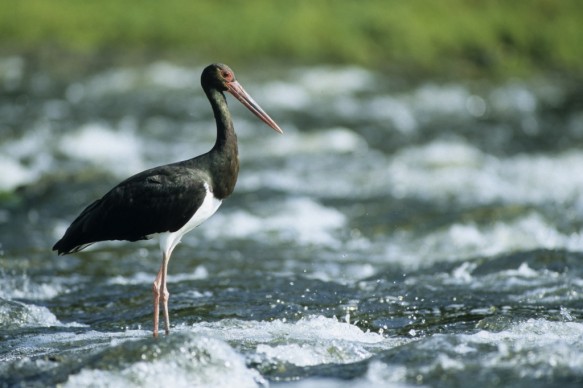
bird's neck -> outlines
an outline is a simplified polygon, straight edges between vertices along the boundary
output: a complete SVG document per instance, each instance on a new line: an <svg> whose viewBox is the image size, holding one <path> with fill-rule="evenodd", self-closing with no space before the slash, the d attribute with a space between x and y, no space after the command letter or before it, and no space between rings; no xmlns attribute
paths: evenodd
<svg viewBox="0 0 583 388"><path fill-rule="evenodd" d="M228 109L227 102L224 94L217 90L213 89L207 92L213 111L216 123L217 131L217 135L215 145L212 149L222 152L233 152L237 155L237 140L230 112Z"/></svg>
<svg viewBox="0 0 583 388"><path fill-rule="evenodd" d="M213 110L217 128L217 138L214 146L208 154L210 158L208 167L213 178L213 187L214 195L221 200L231 194L234 189L238 175L239 167L237 139L230 113L228 109L226 99L223 93L217 90L209 90L207 94Z"/></svg>

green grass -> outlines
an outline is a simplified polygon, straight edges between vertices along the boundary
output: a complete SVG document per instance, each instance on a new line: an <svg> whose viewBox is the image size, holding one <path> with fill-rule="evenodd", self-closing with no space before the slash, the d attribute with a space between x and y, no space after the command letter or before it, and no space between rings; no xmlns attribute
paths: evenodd
<svg viewBox="0 0 583 388"><path fill-rule="evenodd" d="M184 59L206 62L217 59L228 63L251 65L260 61L271 60L295 64L331 63L354 64L391 71L468 76L509 76L551 71L580 73L583 68L583 6L580 0L327 0L251 0L243 1L145 0L133 1L111 0L4 0L0 5L0 53L37 53L56 52L82 56L142 57L146 55L170 59Z"/></svg>

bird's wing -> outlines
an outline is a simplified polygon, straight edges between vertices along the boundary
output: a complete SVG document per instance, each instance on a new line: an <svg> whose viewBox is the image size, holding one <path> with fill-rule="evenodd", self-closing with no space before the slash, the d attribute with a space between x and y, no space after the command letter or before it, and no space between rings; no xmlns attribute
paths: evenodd
<svg viewBox="0 0 583 388"><path fill-rule="evenodd" d="M107 240L126 240L133 241L145 239L152 234L178 230L191 218L202 203L207 193L205 183L211 179L202 172L177 165L169 165L148 170L133 176L122 182L111 190L102 198L89 205L68 228L64 236L53 248L61 254L75 252L95 242Z"/></svg>

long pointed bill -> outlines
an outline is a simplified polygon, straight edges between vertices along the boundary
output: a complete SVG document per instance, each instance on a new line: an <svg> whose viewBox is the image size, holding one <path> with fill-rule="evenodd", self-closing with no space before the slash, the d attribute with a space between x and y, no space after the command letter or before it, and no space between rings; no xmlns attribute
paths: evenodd
<svg viewBox="0 0 583 388"><path fill-rule="evenodd" d="M272 128L277 132L283 134L282 130L269 116L253 99L243 88L237 81L233 81L226 84L228 93L229 92L242 103L246 107L264 122Z"/></svg>

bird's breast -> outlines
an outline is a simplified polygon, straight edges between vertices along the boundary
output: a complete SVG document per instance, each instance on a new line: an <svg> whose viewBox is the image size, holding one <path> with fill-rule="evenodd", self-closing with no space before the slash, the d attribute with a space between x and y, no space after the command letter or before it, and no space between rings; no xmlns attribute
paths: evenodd
<svg viewBox="0 0 583 388"><path fill-rule="evenodd" d="M215 213L221 205L222 201L221 199L217 199L207 183L205 183L206 194L203 201L190 219L178 230L174 232L166 232L160 234L160 246L163 251L169 254L180 241L183 236L187 233L201 224Z"/></svg>

